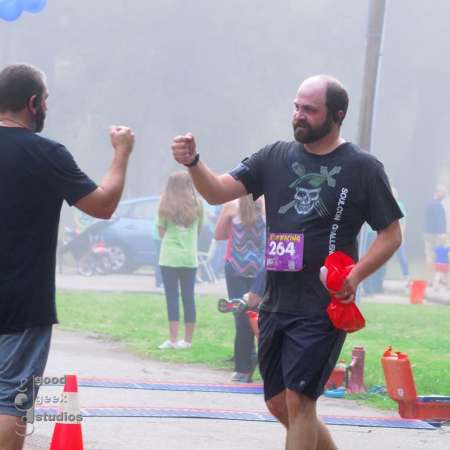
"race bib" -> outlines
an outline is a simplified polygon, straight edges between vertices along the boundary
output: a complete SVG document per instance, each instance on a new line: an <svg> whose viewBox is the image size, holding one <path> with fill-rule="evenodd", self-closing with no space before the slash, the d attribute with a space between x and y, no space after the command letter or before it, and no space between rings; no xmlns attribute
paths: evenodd
<svg viewBox="0 0 450 450"><path fill-rule="evenodd" d="M269 233L266 245L266 270L271 271L301 271L303 267L304 235L300 233Z"/></svg>

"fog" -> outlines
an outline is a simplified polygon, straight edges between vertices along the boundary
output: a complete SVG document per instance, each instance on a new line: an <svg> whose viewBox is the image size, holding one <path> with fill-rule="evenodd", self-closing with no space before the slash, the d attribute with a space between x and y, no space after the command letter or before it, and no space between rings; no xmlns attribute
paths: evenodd
<svg viewBox="0 0 450 450"><path fill-rule="evenodd" d="M272 141L292 139L291 124L292 101L299 83L307 76L319 73L332 74L343 82L350 94L350 110L343 127L343 136L350 141L356 141L365 57L369 1L357 0L286 0L279 2L260 0L236 1L124 0L48 0L47 7L39 14L25 14L13 23L0 22L1 63L26 62L36 65L47 73L50 94L48 120L44 134L65 144L74 155L82 169L99 182L110 162L112 153L107 133L109 124L127 124L135 130L137 141L127 180L126 197L159 193L169 173L177 168L170 155L170 141L173 135L192 131L196 137L202 159L216 171L227 171L246 156ZM450 153L447 148L447 128L450 121L450 73L448 27L450 5L447 1L391 0L387 4L375 110L372 151L382 160L408 211L408 250L411 255L422 254L422 224L424 206L437 182L449 183ZM71 215L66 208L64 221Z"/></svg>

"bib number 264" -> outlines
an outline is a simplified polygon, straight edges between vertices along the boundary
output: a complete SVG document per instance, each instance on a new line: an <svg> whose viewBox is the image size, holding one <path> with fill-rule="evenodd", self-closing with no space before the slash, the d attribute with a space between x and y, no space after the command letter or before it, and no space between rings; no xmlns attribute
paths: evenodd
<svg viewBox="0 0 450 450"><path fill-rule="evenodd" d="M295 254L295 247L293 242L288 242L288 243L281 241L277 242L271 241L269 243L269 250L268 254L271 256L276 256L274 255L282 256L286 254L288 254L293 257Z"/></svg>
<svg viewBox="0 0 450 450"><path fill-rule="evenodd" d="M303 259L304 235L300 233L269 233L267 241L266 256L266 269L270 271L300 271L303 267Z"/></svg>

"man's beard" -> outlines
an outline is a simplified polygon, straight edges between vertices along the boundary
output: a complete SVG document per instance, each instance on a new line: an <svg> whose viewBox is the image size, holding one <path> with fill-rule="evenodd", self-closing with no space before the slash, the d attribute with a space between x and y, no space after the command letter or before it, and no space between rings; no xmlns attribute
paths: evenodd
<svg viewBox="0 0 450 450"><path fill-rule="evenodd" d="M36 113L32 124L32 128L33 132L38 133L42 131L43 130L46 117L46 115L45 111L41 108L40 108L36 110Z"/></svg>
<svg viewBox="0 0 450 450"><path fill-rule="evenodd" d="M321 139L330 133L332 129L334 123L332 115L329 111L326 118L322 124L314 128L313 128L308 124L304 122L300 124L305 128L299 129L299 122L293 123L294 134L295 140L301 143L306 144L315 142Z"/></svg>

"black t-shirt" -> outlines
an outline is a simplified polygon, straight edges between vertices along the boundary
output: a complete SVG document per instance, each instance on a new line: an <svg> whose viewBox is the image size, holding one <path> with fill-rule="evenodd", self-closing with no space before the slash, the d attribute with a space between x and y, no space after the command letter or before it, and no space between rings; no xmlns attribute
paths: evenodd
<svg viewBox="0 0 450 450"><path fill-rule="evenodd" d="M350 143L344 143L327 155L317 155L307 152L302 144L295 142L278 142L267 146L243 161L240 166L230 172L232 176L241 181L255 199L264 194L265 200L268 232L281 233L304 233L304 268L299 272L268 272L266 290L262 308L271 311L308 315L324 313L330 296L319 280L319 271L328 253L340 250L357 259L357 236L363 223L367 221L374 230L382 230L403 216L392 194L388 180L381 163L374 157Z"/></svg>
<svg viewBox="0 0 450 450"><path fill-rule="evenodd" d="M97 188L96 184L81 171L71 155L64 146L35 134L25 128L14 128L0 127L0 334L7 334L21 331L29 327L50 325L57 321L55 302L55 266L58 226L63 199L71 205Z"/></svg>

